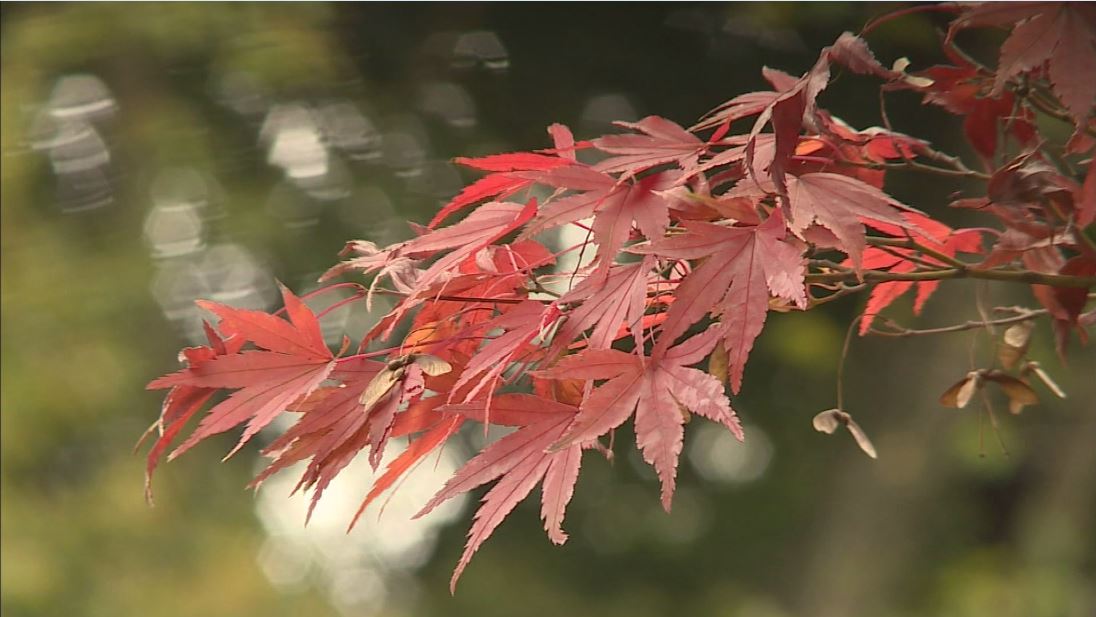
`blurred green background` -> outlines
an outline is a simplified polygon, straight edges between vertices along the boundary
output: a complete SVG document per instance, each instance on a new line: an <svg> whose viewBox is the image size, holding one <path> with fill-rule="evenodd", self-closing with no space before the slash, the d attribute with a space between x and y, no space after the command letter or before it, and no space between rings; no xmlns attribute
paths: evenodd
<svg viewBox="0 0 1096 617"><path fill-rule="evenodd" d="M827 438L810 429L812 414L831 406L841 338L863 299L850 298L813 313L773 315L747 370L745 391L733 401L748 428L745 446L701 422L690 424L674 512L661 512L654 477L624 443L613 466L589 454L566 523L572 541L557 549L544 538L534 503L521 505L473 561L453 598L446 587L471 517L471 499L426 522L406 519L463 455L455 450L349 535L342 532L368 485L368 471L357 465L331 490L308 528L289 476L254 495L242 489L260 461L254 447L222 464L231 434L161 468L152 509L142 499L143 460L132 445L157 414L160 398L143 384L176 366L175 351L194 340L199 295L243 306L272 307L275 278L306 291L348 238L387 242L410 235L404 220L424 221L470 177L446 163L452 156L544 147L544 126L560 120L587 137L609 129L609 121L656 113L686 124L733 94L762 88L761 65L803 72L823 45L895 5L877 4L190 4L2 4L2 21L2 470L0 608L5 616L531 615L912 616L1089 617L1096 613L1096 364L1090 347L1060 366L1040 325L1034 353L1071 395L1001 419L1006 456L979 411L942 410L936 397L991 349L984 339L855 340L847 369L847 405L877 442L881 460L868 461L844 434ZM917 69L936 61L937 23L916 15L875 32L870 43L884 62L908 55ZM964 155L956 119L896 95L891 115L902 128ZM880 122L871 81L841 75L821 103L860 128ZM947 282L919 323L940 325L972 318L975 286ZM908 202L935 212L962 184L897 177L888 188ZM1026 291L990 285L981 289L990 303L1030 302ZM345 312L324 325L333 332L364 327L370 316ZM908 302L895 310L909 324Z"/></svg>

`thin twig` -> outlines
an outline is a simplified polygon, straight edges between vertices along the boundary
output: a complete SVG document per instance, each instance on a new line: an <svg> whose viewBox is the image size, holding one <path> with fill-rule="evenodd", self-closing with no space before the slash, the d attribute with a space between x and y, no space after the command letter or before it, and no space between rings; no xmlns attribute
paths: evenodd
<svg viewBox="0 0 1096 617"><path fill-rule="evenodd" d="M843 398L843 381L845 365L851 343L852 336L857 326L866 315L862 313L853 320L848 327L842 349L842 352L838 368L836 391L837 405L837 409L844 411Z"/></svg>
<svg viewBox="0 0 1096 617"><path fill-rule="evenodd" d="M1011 456L1009 451L1003 440L992 403L987 390L981 387L980 393L984 408L990 421L991 428L995 435L1005 457Z"/></svg>
<svg viewBox="0 0 1096 617"><path fill-rule="evenodd" d="M992 321L986 308L985 296L987 292L988 283L984 281L977 281L975 288L975 306L983 323L991 336L996 336L996 331L990 321Z"/></svg>
<svg viewBox="0 0 1096 617"><path fill-rule="evenodd" d="M1047 309L1022 309L1012 306L1009 310L1023 311L1011 317L988 320L970 321L950 326L926 329L912 329L906 328L889 319L883 321L890 330L881 330L873 327L868 330L870 334L889 337L905 337L951 333L995 326L1003 326L1031 320L1048 314Z"/></svg>
<svg viewBox="0 0 1096 617"><path fill-rule="evenodd" d="M450 295L440 295L432 297L435 300L443 301L462 302L494 303L503 304L519 304L527 300L524 298L497 298L477 297ZM382 288L376 288L373 293L384 295L403 297L408 297L410 294Z"/></svg>
<svg viewBox="0 0 1096 617"><path fill-rule="evenodd" d="M967 264L951 256L919 243L911 236L906 238L867 237L866 240L869 246L883 247L885 246L911 249L938 260L940 262L955 268L964 269L968 267ZM937 267L941 264L930 264Z"/></svg>
<svg viewBox="0 0 1096 617"><path fill-rule="evenodd" d="M875 247L880 250L903 261L908 261L924 268L932 269L936 269L940 268L940 264L931 262L921 257L911 254L903 254L894 248L885 245Z"/></svg>
<svg viewBox="0 0 1096 617"><path fill-rule="evenodd" d="M867 284L848 285L844 283L839 283L834 292L830 295L818 298L812 297L809 298L808 308L812 308L829 303L843 297L860 291L866 288Z"/></svg>
<svg viewBox="0 0 1096 617"><path fill-rule="evenodd" d="M940 3L936 4L917 5L893 11L873 18L868 21L860 33L861 37L867 36L879 26L892 20L902 17L917 13L930 12L956 12L959 8L951 3Z"/></svg>
<svg viewBox="0 0 1096 617"><path fill-rule="evenodd" d="M958 168L950 169L928 165L908 158L899 163L887 163L861 162L844 159L828 161L841 165L865 168L875 170L899 170L903 169L919 171L950 177L966 177L989 181L991 175L966 168ZM796 160L812 160L820 157L796 156Z"/></svg>
<svg viewBox="0 0 1096 617"><path fill-rule="evenodd" d="M987 173L979 172L968 167L960 158L934 149L926 145L920 149L922 155L931 160L942 162L950 166L955 170L971 177L987 180L992 177Z"/></svg>
<svg viewBox="0 0 1096 617"><path fill-rule="evenodd" d="M1025 270L982 270L970 268L947 268L945 269L902 273L874 270L869 270L859 273L851 270L806 274L805 279L808 284L821 283L851 282L855 281L875 283L894 281L930 281L968 278L972 279L993 280L1029 284L1037 284L1055 287L1088 288L1096 286L1096 276L1067 275L1043 273Z"/></svg>
<svg viewBox="0 0 1096 617"><path fill-rule="evenodd" d="M990 174L984 173L969 169L946 169L927 165L911 159L906 159L903 165L911 169L947 176L960 177L969 177L987 181L991 178Z"/></svg>
<svg viewBox="0 0 1096 617"><path fill-rule="evenodd" d="M539 280L534 280L532 285L528 288L531 293L542 293L558 299L562 296L560 294L545 287L541 284Z"/></svg>

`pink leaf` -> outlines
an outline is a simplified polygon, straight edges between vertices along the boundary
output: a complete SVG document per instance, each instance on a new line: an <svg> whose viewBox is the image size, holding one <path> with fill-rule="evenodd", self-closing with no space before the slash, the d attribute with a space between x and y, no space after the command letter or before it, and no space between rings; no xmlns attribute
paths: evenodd
<svg viewBox="0 0 1096 617"><path fill-rule="evenodd" d="M770 293L793 302L802 307L806 305L804 277L805 269L801 249L785 241L782 219L777 213L758 226L728 227L696 221L686 222L688 233L662 240L633 250L678 259L707 259L690 273L676 290L676 299L670 309L653 352L656 357L667 350L691 325L710 312L721 316L723 331L730 357L730 375L733 391L740 389L743 369L754 340L762 329L767 311Z"/></svg>
<svg viewBox="0 0 1096 617"><path fill-rule="evenodd" d="M789 229L798 235L815 222L834 233L840 244L840 248L849 255L855 268L859 270L861 266L861 257L865 244L865 230L859 219L864 218L908 228L909 224L900 216L900 209L910 209L881 191L863 182L847 176L824 172L818 172L789 177L788 190L790 208Z"/></svg>

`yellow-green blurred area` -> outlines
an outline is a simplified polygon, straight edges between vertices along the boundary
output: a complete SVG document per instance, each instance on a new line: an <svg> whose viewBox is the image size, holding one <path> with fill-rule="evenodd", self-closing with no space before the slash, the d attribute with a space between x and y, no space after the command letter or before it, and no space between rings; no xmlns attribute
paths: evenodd
<svg viewBox="0 0 1096 617"><path fill-rule="evenodd" d="M254 494L243 489L261 461L254 445L222 464L234 435L207 443L159 470L154 508L143 501L143 457L132 446L159 412L159 394L143 390L148 380L176 368L175 351L198 340L197 296L255 308L275 309L276 279L306 292L348 239L388 242L410 236L407 220L423 222L471 177L447 163L454 156L546 147L546 125L563 121L585 138L610 130L610 122L658 114L686 124L734 94L763 88L763 64L799 73L811 66L819 48L893 4L187 4L4 4L2 15L2 554L0 607L5 617L60 616L532 615L806 617L902 616L1089 617L1096 613L1096 361L1074 342L1068 366L1056 359L1046 324L1038 326L1032 352L1070 395L1063 401L1040 389L1043 403L1012 417L998 399L995 432L980 404L959 412L938 406L939 393L994 353L988 335L854 340L846 369L845 405L877 443L878 462L860 455L847 434L823 436L811 430L812 415L831 406L844 331L864 298L846 298L823 311L771 315L733 403L747 427L744 445L700 420L689 424L673 513L660 510L657 483L622 430L613 464L589 453L565 525L572 539L560 549L546 541L534 502L519 507L473 560L453 598L446 588L478 495L426 522L409 516L484 437L478 433L403 486L383 514L371 510L350 535L343 531L368 488L369 466L353 465L329 492L307 528L291 474ZM906 325L939 326L977 318L976 297L987 306L1033 302L1026 289L947 282L919 319L900 301L893 314ZM878 30L869 41L885 64L907 55L914 71L938 61L936 21L915 16ZM955 118L895 94L890 113L897 127L969 158ZM819 102L860 128L879 123L876 83L842 74ZM978 187L897 175L887 188L914 206L940 213L952 193ZM358 310L324 321L332 338L369 320Z"/></svg>

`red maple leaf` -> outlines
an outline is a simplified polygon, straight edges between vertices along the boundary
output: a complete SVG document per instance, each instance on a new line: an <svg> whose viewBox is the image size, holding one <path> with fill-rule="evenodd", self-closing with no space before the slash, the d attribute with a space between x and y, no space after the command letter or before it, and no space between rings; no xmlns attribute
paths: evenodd
<svg viewBox="0 0 1096 617"><path fill-rule="evenodd" d="M910 235L922 246L952 258L960 252L969 253L981 253L982 231L975 229L963 229L955 230L926 216L905 212L904 216L918 232ZM872 288L858 331L862 336L868 333L875 318L886 308L911 289L917 289L913 307L914 314L919 315L927 301L939 286L939 281L923 281L890 281L877 284ZM867 269L903 273L912 272L926 263L934 266L945 267L949 266L935 257L913 249L898 247L883 248L869 247L864 252L862 266ZM902 228L874 223L873 226L893 236L905 236Z"/></svg>
<svg viewBox="0 0 1096 617"><path fill-rule="evenodd" d="M520 427L515 431L494 442L465 464L423 508L415 517L423 516L448 499L493 481L499 480L484 497L468 535L468 542L451 579L450 588L455 589L457 581L473 555L517 504L522 501L537 484L542 482L542 514L549 537L555 544L562 544L568 538L561 528L565 509L572 495L580 464L582 444L576 443L562 449L549 451L549 447L561 438L575 417L577 409L570 405L528 394L502 394L492 399L444 406L441 411L460 414L471 419L498 425Z"/></svg>
<svg viewBox="0 0 1096 617"><path fill-rule="evenodd" d="M1070 332L1075 328L1083 345L1088 343L1088 331L1078 325L1078 320L1087 302L1089 290L1083 287L1064 288L1041 285L1031 285L1034 296L1048 311L1052 319L1052 325L1055 335L1056 351L1064 359ZM1031 270L1057 274L1092 277L1096 275L1096 257L1089 255L1077 255L1067 260L1055 249L1043 246L1041 249L1025 252L1023 258L1025 265Z"/></svg>
<svg viewBox="0 0 1096 617"><path fill-rule="evenodd" d="M838 242L838 247L848 254L857 270L861 268L861 255L865 246L865 231L861 220L865 219L905 227L910 226L901 215L901 209L912 210L873 186L851 177L834 173L818 172L789 177L788 184L789 219L788 228L800 237L804 230L816 223L832 232Z"/></svg>
<svg viewBox="0 0 1096 617"><path fill-rule="evenodd" d="M746 169L755 170L754 162L762 129L771 122L774 148L772 160L768 167L768 172L778 192L782 194L786 192L784 176L786 163L794 153L804 122L805 115L813 115L816 97L828 86L829 76L829 65L824 53L809 72L776 97L759 114L749 135L745 150Z"/></svg>
<svg viewBox="0 0 1096 617"><path fill-rule="evenodd" d="M1096 19L1096 9L1084 3L1072 2L1017 2L1013 3L987 3L971 6L952 22L948 35L949 42L961 29L983 26L1011 27L1011 33L1002 45L992 94L996 96L1003 91L1008 81L1022 74L1046 70L1055 93L1072 115L1079 129L1083 127L1096 102Z"/></svg>
<svg viewBox="0 0 1096 617"><path fill-rule="evenodd" d="M746 167L751 170L755 168L754 161L761 131L767 124L771 124L775 147L768 171L778 193L782 195L786 194L785 175L787 163L795 153L800 134L804 127L819 129L822 125L816 117L816 99L829 84L831 62L835 62L855 72L897 80L905 76L901 73L884 68L874 57L863 40L846 31L830 46L823 49L817 61L807 73L793 82L789 76L782 74L773 76L773 82L781 91L759 114L749 135L745 150Z"/></svg>
<svg viewBox="0 0 1096 617"><path fill-rule="evenodd" d="M421 398L411 403L404 412L397 415L391 426L391 437L403 437L417 435L400 454L387 465L383 474L376 479L348 526L348 530L353 528L370 504L382 494L394 486L399 479L409 472L430 454L456 434L465 421L466 416L447 409L447 397L439 394L428 398ZM452 371L445 373L426 377L426 386L437 393L453 392L463 372L466 360L450 348L446 356L453 362ZM488 392L477 398L486 398Z"/></svg>
<svg viewBox="0 0 1096 617"><path fill-rule="evenodd" d="M160 416L148 431L158 431L158 437L147 455L146 462L145 492L147 501L152 502L152 478L161 458L192 417L201 410L216 392L216 388L187 385L176 385L171 388L166 396L162 406ZM203 326L209 345L184 349L180 355L187 363L191 367L219 356L223 356L237 353L246 341L241 337L233 337L226 342L207 322L203 321Z"/></svg>
<svg viewBox="0 0 1096 617"><path fill-rule="evenodd" d="M676 259L703 260L676 289L676 298L669 310L653 352L655 356L666 349L693 324L710 312L721 316L721 328L730 357L729 374L733 391L738 393L745 363L754 341L763 327L771 294L805 308L806 298L804 281L805 267L802 248L785 240L784 221L777 211L759 226L731 227L698 221L684 222L687 233L659 240L645 247L636 247L631 250Z"/></svg>
<svg viewBox="0 0 1096 617"><path fill-rule="evenodd" d="M615 155L595 165L596 169L607 173L620 172L636 174L652 167L667 163L676 163L686 172L697 167L699 156L705 152L706 144L694 135L675 123L659 116L649 116L635 123L620 122L616 125L641 131L643 135L631 134L609 135L593 140L593 145L600 150Z"/></svg>
<svg viewBox="0 0 1096 617"><path fill-rule="evenodd" d="M717 140L723 137L729 128L731 123L737 120L757 115L774 103L780 93L775 91L756 91L739 95L723 103L711 111L690 130L699 131L714 127L718 127L711 140ZM793 84L795 79L791 77Z"/></svg>
<svg viewBox="0 0 1096 617"><path fill-rule="evenodd" d="M495 172L476 181L466 187L437 213L426 227L435 228L447 217L471 205L489 199L502 199L530 186L538 178L538 173L576 164L575 150L590 147L589 141L576 144L570 130L559 123L548 126L548 132L555 144L555 148L543 150L538 153L522 152L493 155L478 158L456 157L455 162L479 170Z"/></svg>
<svg viewBox="0 0 1096 617"><path fill-rule="evenodd" d="M169 456L170 461L209 436L229 430L245 422L247 426L240 440L227 456L232 455L260 430L294 402L308 395L326 379L335 366L334 357L324 343L318 321L310 309L284 286L282 292L289 321L258 311L238 309L212 302L200 301L200 305L222 318L219 325L222 332L252 343L263 350L220 355L196 363L182 371L159 378L148 385L150 389L183 386L220 389L238 389L231 396L211 409L188 439Z"/></svg>
<svg viewBox="0 0 1096 617"><path fill-rule="evenodd" d="M594 216L591 235L598 246L596 256L603 276L636 225L646 238L660 238L669 223L669 203L661 192L673 187L680 176L679 172L664 172L652 174L637 180L618 180L611 175L586 168L565 168L542 175L540 182L556 188L580 191L545 203L536 217L523 230L521 237L527 238L544 231Z"/></svg>
<svg viewBox="0 0 1096 617"><path fill-rule="evenodd" d="M415 257L428 256L440 251L456 249L447 261L451 261L453 265L517 228L529 220L536 211L536 200L534 199L525 204L506 202L491 202L479 207L468 216L459 222L448 227L431 231L405 243L400 250L401 254Z"/></svg>
<svg viewBox="0 0 1096 617"><path fill-rule="evenodd" d="M1017 106L1015 95L1011 92L1001 92L995 95L991 94L992 80L962 58L956 58L959 66L938 65L917 73L918 77L927 79L929 83L894 82L890 87L915 90L924 94L924 102L940 106L952 113L963 117L964 134L976 151L984 158L991 159L997 153L999 127L1003 127L1009 134L1025 146L1031 143L1036 137L1033 112L1025 107Z"/></svg>
<svg viewBox="0 0 1096 617"><path fill-rule="evenodd" d="M329 376L339 381L339 385L319 388L302 400L292 405L289 410L302 414L297 422L263 450L264 454L274 459L250 484L255 488L273 474L300 461L309 460L309 464L294 490L312 488L313 492L306 520L310 517L315 507L329 483L361 450L370 445L370 420L379 416L363 410L359 400L362 393L385 367L383 363L358 358L343 362Z"/></svg>
<svg viewBox="0 0 1096 617"><path fill-rule="evenodd" d="M596 349L608 348L617 337L622 323L635 329L637 347L642 346L640 329L635 327L641 322L647 303L647 282L653 262L650 258L636 263L612 266L604 279L594 276L588 277L559 299L560 305L577 305L566 313L566 319L555 338L557 345L565 345L578 338L588 329L593 328L588 340L590 347Z"/></svg>
<svg viewBox="0 0 1096 617"><path fill-rule="evenodd" d="M366 275L375 274L366 296L366 309L371 311L374 292L386 277L394 290L400 293L410 293L414 290L422 271L415 266L415 260L399 254L405 243L398 243L380 250L372 241L357 240L349 242L339 254L342 258L352 254L356 256L338 263L330 268L319 278L319 282L325 282L340 275L353 271Z"/></svg>
<svg viewBox="0 0 1096 617"><path fill-rule="evenodd" d="M483 331L502 330L503 333L491 339L472 356L453 389L454 397L458 388L469 384L469 389L463 395L465 401L473 398L486 387L486 392L494 391L503 372L524 355L535 339L543 337L560 316L560 310L553 304L545 305L537 301L529 300L517 305L498 317L479 326Z"/></svg>
<svg viewBox="0 0 1096 617"><path fill-rule="evenodd" d="M507 202L492 202L482 205L458 223L448 227L431 231L403 244L400 250L402 254L415 258L429 257L448 251L434 262L414 280L414 285L392 311L385 315L367 335L365 340L388 337L405 314L433 295L440 295L455 274L459 273L460 265L508 234L520 228L532 219L537 210L537 199L532 199L525 205Z"/></svg>
<svg viewBox="0 0 1096 617"><path fill-rule="evenodd" d="M489 199L499 199L507 197L532 184L534 178L517 175L511 172L520 171L545 171L562 166L571 165L574 161L566 158L551 157L533 153L512 153L485 157L481 159L458 157L456 162L475 168L496 172L482 178L467 186L438 212L428 224L428 228L435 228L448 217L471 205Z"/></svg>
<svg viewBox="0 0 1096 617"><path fill-rule="evenodd" d="M408 447L389 463L383 474L374 480L369 492L359 507L348 526L348 530L354 527L369 505L387 490L394 486L397 480L409 472L428 455L457 433L465 420L462 416L455 414L447 414L428 430L409 443ZM444 400L440 397L425 400L438 404Z"/></svg>
<svg viewBox="0 0 1096 617"><path fill-rule="evenodd" d="M606 380L584 400L573 423L553 445L553 451L593 440L624 423L634 412L637 443L646 461L655 467L662 485L661 498L664 508L669 511L674 490L678 460L683 444L684 425L689 411L725 425L741 440L743 436L738 419L723 391L723 382L704 372L688 367L707 355L718 339L717 333L711 332L694 337L656 357L646 357L611 349L590 349L562 358L555 366L535 373L542 378L557 379Z"/></svg>

